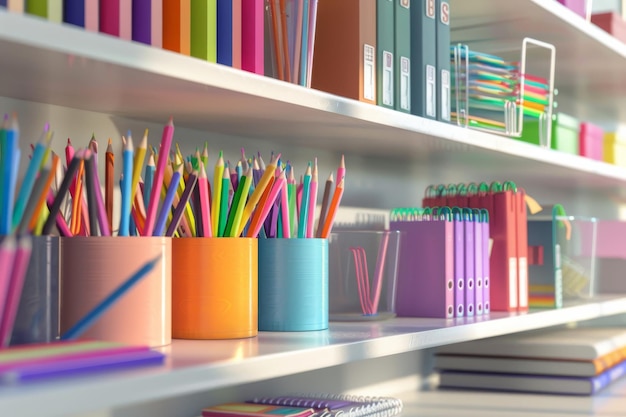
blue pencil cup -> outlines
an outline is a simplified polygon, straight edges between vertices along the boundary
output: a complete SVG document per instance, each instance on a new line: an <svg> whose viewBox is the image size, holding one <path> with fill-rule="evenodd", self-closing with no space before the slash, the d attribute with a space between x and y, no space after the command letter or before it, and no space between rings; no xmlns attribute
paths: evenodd
<svg viewBox="0 0 626 417"><path fill-rule="evenodd" d="M315 238L295 239L259 239L258 252L259 269L258 274L258 326L260 331L312 331L328 329L328 240Z"/></svg>

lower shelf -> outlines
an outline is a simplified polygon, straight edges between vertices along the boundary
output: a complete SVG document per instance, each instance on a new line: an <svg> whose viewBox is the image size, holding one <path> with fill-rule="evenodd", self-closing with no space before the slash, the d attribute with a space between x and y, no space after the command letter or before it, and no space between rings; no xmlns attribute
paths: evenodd
<svg viewBox="0 0 626 417"><path fill-rule="evenodd" d="M594 396L590 397L562 395L499 393L480 391L450 390L437 390L406 393L396 396L404 401L403 416L440 417L456 417L460 416L469 417L498 417L502 416L519 417L570 417L574 415L609 416L613 417L626 416L626 379L622 378Z"/></svg>
<svg viewBox="0 0 626 417"><path fill-rule="evenodd" d="M626 296L603 296L581 302L567 304L563 309L534 311L527 313L511 313L495 312L486 317L455 319L397 318L385 321L354 323L331 323L330 330L315 332L287 333L261 332L258 337L238 340L206 341L177 340L161 350L168 355L166 366L73 378L22 386L0 386L0 414L15 416L30 415L65 416L97 410L106 410L261 381L349 363L360 360L374 359L453 343L599 318L626 312Z"/></svg>

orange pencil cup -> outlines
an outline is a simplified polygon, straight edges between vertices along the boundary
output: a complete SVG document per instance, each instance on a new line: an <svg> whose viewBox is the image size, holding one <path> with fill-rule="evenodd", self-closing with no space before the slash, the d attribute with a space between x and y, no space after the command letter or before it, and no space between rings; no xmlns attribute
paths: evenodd
<svg viewBox="0 0 626 417"><path fill-rule="evenodd" d="M173 273L172 296L173 305L172 324L173 338L190 339L227 339L252 337L257 335L258 328L257 324L258 286L257 277L258 253L257 238L209 238L189 237L187 238L173 238L172 243L172 261Z"/></svg>
<svg viewBox="0 0 626 417"><path fill-rule="evenodd" d="M159 256L160 260L150 272L132 287L85 332L81 338L104 340L138 345L161 346L171 344L171 238L161 237L116 237L61 237L61 334L68 330L147 262Z"/></svg>

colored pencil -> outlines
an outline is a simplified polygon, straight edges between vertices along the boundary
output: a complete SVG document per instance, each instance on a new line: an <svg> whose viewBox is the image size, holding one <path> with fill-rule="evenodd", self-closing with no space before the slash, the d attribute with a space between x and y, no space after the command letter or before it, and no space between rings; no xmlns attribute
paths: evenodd
<svg viewBox="0 0 626 417"><path fill-rule="evenodd" d="M151 236L153 231L156 216L161 192L165 167L170 150L172 142L174 131L173 119L171 117L168 122L164 127L159 152L153 187L151 191L150 199L146 214L146 220L144 232L145 236Z"/></svg>
<svg viewBox="0 0 626 417"><path fill-rule="evenodd" d="M1 324L4 317L5 306L8 301L7 296L9 292L11 281L11 275L13 268L16 250L16 243L14 235L10 235L3 237L0 243L0 263L3 267L0 270L0 322Z"/></svg>
<svg viewBox="0 0 626 417"><path fill-rule="evenodd" d="M109 230L112 230L113 206L114 203L113 198L114 176L114 165L115 155L113 151L111 138L110 140L109 138L107 148L105 154L106 161L105 168L105 203Z"/></svg>
<svg viewBox="0 0 626 417"><path fill-rule="evenodd" d="M12 229L15 230L20 223L23 217L25 208L36 180L47 149L50 145L51 135L49 131L49 126L47 123L40 137L40 138L35 146L21 186L17 196L12 218Z"/></svg>
<svg viewBox="0 0 626 417"><path fill-rule="evenodd" d="M245 205L239 229L236 234L237 236L241 235L243 228L248 221L253 211L261 198L262 194L270 180L274 176L277 162L280 158L280 153L277 156L273 157L263 174L259 183Z"/></svg>
<svg viewBox="0 0 626 417"><path fill-rule="evenodd" d="M80 162L77 174L73 183L74 185L74 193L72 203L71 221L70 228L73 234L75 235L79 234L82 226L81 224L82 218L82 199L84 164L84 159L90 151L86 149L81 159L80 157Z"/></svg>
<svg viewBox="0 0 626 417"><path fill-rule="evenodd" d="M151 194L151 191L153 187L153 181L156 167L155 166L154 152L151 152L146 165L144 174L144 178L143 197L144 207L148 207Z"/></svg>
<svg viewBox="0 0 626 417"><path fill-rule="evenodd" d="M332 191L333 185L334 183L333 174L331 173L326 181L323 196L318 224L315 236L318 238L322 238L322 232L330 198L330 194Z"/></svg>
<svg viewBox="0 0 626 417"><path fill-rule="evenodd" d="M36 236L41 232L36 230L37 223L39 224L43 213L48 211L46 204L48 193L52 193L51 188L55 178L57 169L61 166L60 157L53 153L51 161L50 171L42 189L40 193L37 193L38 186L36 181L36 184L30 198L37 197L32 215L28 216L25 214L22 220L23 225L18 226L18 234L21 229L21 233L25 233L28 231L32 231ZM42 170L42 172L47 168L45 166ZM44 174L40 173L40 177ZM27 206L27 212L29 209L27 204Z"/></svg>
<svg viewBox="0 0 626 417"><path fill-rule="evenodd" d="M338 184L334 191L332 200L329 207L328 211L328 215L324 222L324 226L321 237L326 239L328 238L333 225L334 221L344 190L344 178Z"/></svg>
<svg viewBox="0 0 626 417"><path fill-rule="evenodd" d="M169 213L171 213L171 208L173 203L176 196L178 185L182 175L182 166L180 166L178 170L174 172L165 196L162 206L161 212L159 213L153 234L155 236L162 236L165 230L165 227Z"/></svg>
<svg viewBox="0 0 626 417"><path fill-rule="evenodd" d="M18 238L9 285L7 292L0 323L0 346L5 347L9 345L11 334L18 308L24 281L30 258L32 245L30 236L26 235Z"/></svg>
<svg viewBox="0 0 626 417"><path fill-rule="evenodd" d="M148 133L148 129L146 129L140 144L135 151L133 165L132 182L131 186L132 194L131 201L135 201L135 195L139 182L147 148Z"/></svg>
<svg viewBox="0 0 626 417"><path fill-rule="evenodd" d="M98 210L96 197L96 193L99 193L99 184L95 183L95 176L94 172L96 168L94 164L95 162L95 158L93 152L85 161L85 167L86 187L88 211L89 216L90 236L96 236L100 235L99 231L98 214L97 215Z"/></svg>
<svg viewBox="0 0 626 417"><path fill-rule="evenodd" d="M73 180L74 175L82 161L83 151L82 151L73 158L69 165L65 176L50 208L50 213L43 227L42 232L43 235L47 235L51 234L54 225L56 221L56 217L59 212L62 202L69 189L70 184Z"/></svg>
<svg viewBox="0 0 626 417"><path fill-rule="evenodd" d="M338 184L344 179L346 172L345 159L344 155L342 155L339 167L338 166L336 180Z"/></svg>
<svg viewBox="0 0 626 417"><path fill-rule="evenodd" d="M219 227L220 207L221 203L222 185L222 180L224 169L224 164L223 153L221 150L219 154L218 160L214 168L213 183L213 197L211 203L211 215L212 229L218 236Z"/></svg>
<svg viewBox="0 0 626 417"><path fill-rule="evenodd" d="M308 208L307 220L306 235L304 235L308 238L312 238L315 236L314 227L315 209L316 209L318 189L318 173L317 158L315 158L312 175L310 183L309 201Z"/></svg>
<svg viewBox="0 0 626 417"><path fill-rule="evenodd" d="M78 338L96 321L120 299L126 293L152 270L161 259L160 255L155 258L147 262L141 267L123 283L118 287L100 303L89 312L60 337L63 340L72 340Z"/></svg>
<svg viewBox="0 0 626 417"><path fill-rule="evenodd" d="M5 119L5 124L4 128L5 132L4 138L4 142L1 146L2 165L0 168L2 175L2 191L3 195L0 199L0 235L8 235L12 230L12 225L14 205L20 154L19 143L19 129L16 115L15 114L9 119Z"/></svg>
<svg viewBox="0 0 626 417"><path fill-rule="evenodd" d="M130 232L129 223L131 214L132 198L132 186L133 166L134 148L131 134L128 132L123 152L123 168L121 194L120 221L118 236L129 236Z"/></svg>
<svg viewBox="0 0 626 417"><path fill-rule="evenodd" d="M271 209L274 205L280 192L285 190L286 178L284 172L281 172L278 178L274 182L272 186L266 202L263 206L256 209L261 211L259 219L253 230L249 228L248 237L257 237L260 231L262 224L269 214Z"/></svg>
<svg viewBox="0 0 626 417"><path fill-rule="evenodd" d="M173 236L180 223L185 207L188 203L190 198L197 183L197 173L193 172L195 173L190 174L185 184L185 190L182 195L177 206L176 207L172 217L172 220L169 225L166 232L166 236L170 237Z"/></svg>
<svg viewBox="0 0 626 417"><path fill-rule="evenodd" d="M255 229L258 223L260 222L259 228L265 224L267 228L266 234L270 233L269 232L269 222L267 222L265 217L262 221L261 219L261 215L264 207L268 204L267 201L271 192L272 187L277 177L273 176L268 183L266 188L254 212L249 225L248 231L250 232Z"/></svg>
<svg viewBox="0 0 626 417"><path fill-rule="evenodd" d="M306 238L306 230L308 222L309 202L310 195L311 171L311 167L310 162L306 170L303 180L302 189L302 194L300 208L298 230L298 238Z"/></svg>
<svg viewBox="0 0 626 417"><path fill-rule="evenodd" d="M221 190L220 205L219 214L218 233L218 237L225 237L224 233L226 229L229 207L229 197L231 185L229 170L228 166L226 165L223 170Z"/></svg>
<svg viewBox="0 0 626 417"><path fill-rule="evenodd" d="M24 234L29 231L28 227L32 218L38 208L38 204L43 194L48 192L51 182L52 162L49 161L40 172L32 188L32 190L23 211L20 222L17 226L16 231L18 235Z"/></svg>
<svg viewBox="0 0 626 417"><path fill-rule="evenodd" d="M206 171L204 163L201 163L199 167L200 168L198 181L199 197L199 208L196 217L199 215L201 218L202 229L204 237L213 237L211 221L211 217L208 182Z"/></svg>
<svg viewBox="0 0 626 417"><path fill-rule="evenodd" d="M111 230L108 223L107 213L102 194L98 171L97 158L97 154L93 153L91 160L93 176L92 183L92 187L94 192L96 205L97 219L99 230L101 236L111 236ZM93 230L91 234L93 235Z"/></svg>

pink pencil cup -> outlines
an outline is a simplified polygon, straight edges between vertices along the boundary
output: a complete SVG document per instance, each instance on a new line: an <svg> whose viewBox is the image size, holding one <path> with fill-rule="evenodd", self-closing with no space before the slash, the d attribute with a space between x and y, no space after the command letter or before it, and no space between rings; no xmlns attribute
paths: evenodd
<svg viewBox="0 0 626 417"><path fill-rule="evenodd" d="M579 145L580 155L597 160L603 160L604 130L600 127L588 122L584 122L580 124Z"/></svg>
<svg viewBox="0 0 626 417"><path fill-rule="evenodd" d="M164 237L69 237L61 239L61 335L82 318L147 262L159 256L160 261L153 270L127 292L109 309L82 335L81 339L92 339L155 347L171 344L171 239Z"/></svg>

